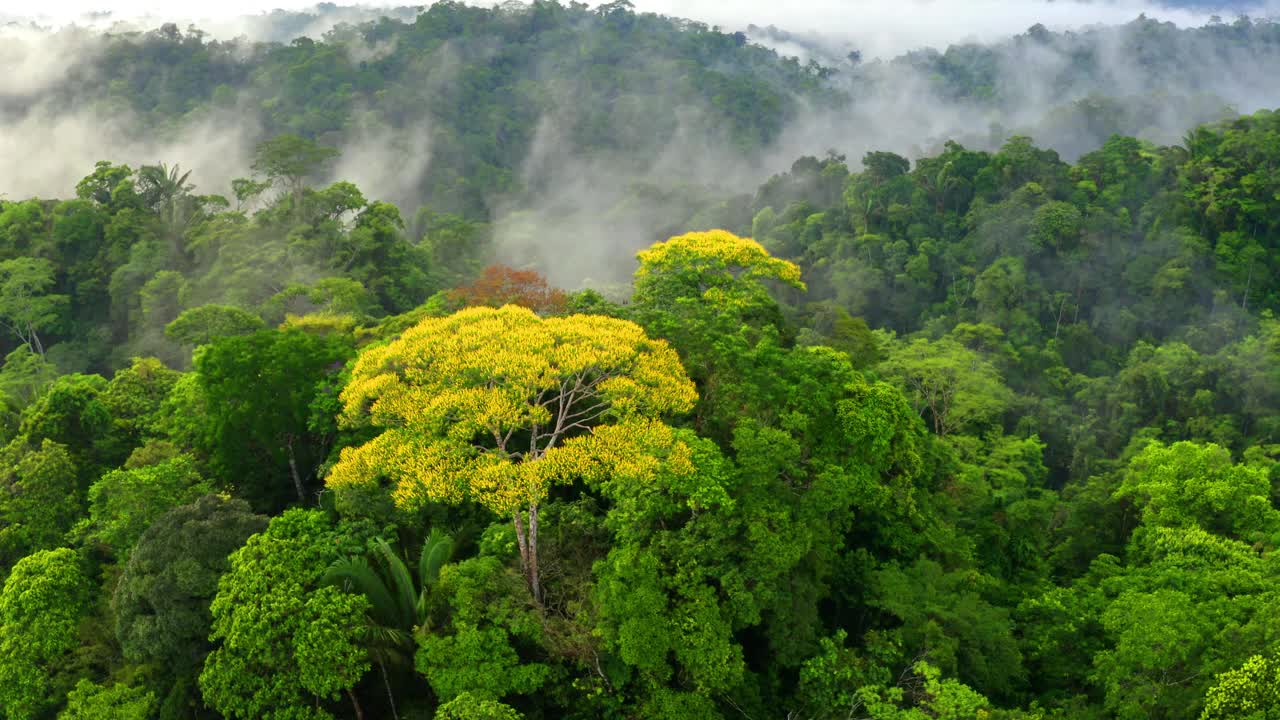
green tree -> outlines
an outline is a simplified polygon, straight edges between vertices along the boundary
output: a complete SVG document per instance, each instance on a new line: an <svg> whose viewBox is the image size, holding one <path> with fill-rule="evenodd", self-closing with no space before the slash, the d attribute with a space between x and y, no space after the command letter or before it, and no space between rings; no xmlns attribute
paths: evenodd
<svg viewBox="0 0 1280 720"><path fill-rule="evenodd" d="M812 717L816 720L834 720L852 715L865 705L865 696L861 691L865 688L888 685L893 675L888 667L874 661L868 654L847 646L848 633L839 629L833 637L823 638L820 642L820 652L804 662L799 671L799 679L795 701L802 717Z"/></svg>
<svg viewBox="0 0 1280 720"><path fill-rule="evenodd" d="M935 434L944 437L951 433L961 431L976 432L999 422L1013 400L1013 394L1003 382L999 372L991 362L953 339L945 338L935 341L921 339L892 343L887 358L877 369L887 378L899 385L920 415L926 419Z"/></svg>
<svg viewBox="0 0 1280 720"><path fill-rule="evenodd" d="M101 205L111 205L119 190L132 184L131 178L133 174L133 169L126 165L116 165L108 161L97 161L94 172L82 179L76 186L76 194L79 198L92 201Z"/></svg>
<svg viewBox="0 0 1280 720"><path fill-rule="evenodd" d="M6 202L0 210L0 253L6 258L28 256L32 253L33 247L46 233L50 220L47 216L47 209L39 199L31 199L20 202Z"/></svg>
<svg viewBox="0 0 1280 720"><path fill-rule="evenodd" d="M151 524L164 513L208 493L209 489L189 456L179 456L154 465L111 471L89 488L89 517L85 529L88 539L111 546L118 558L124 558Z"/></svg>
<svg viewBox="0 0 1280 720"><path fill-rule="evenodd" d="M195 354L194 371L199 408L193 410L192 442L209 456L214 473L260 507L273 510L285 505L292 489L296 502L307 503L316 470L326 455L331 438L323 432L312 432L311 405L322 383L339 370L352 351L351 338L337 335L314 335L295 329L283 331L265 330L246 336L220 338L202 348Z"/></svg>
<svg viewBox="0 0 1280 720"><path fill-rule="evenodd" d="M38 550L51 549L60 546L67 531L83 511L84 497L78 485L74 462L64 446L45 439L37 449L18 443L12 443L0 451L0 574L5 571L21 558Z"/></svg>
<svg viewBox="0 0 1280 720"><path fill-rule="evenodd" d="M126 459L130 449L119 443L111 442L112 424L111 414L102 396L109 384L102 376L73 374L60 376L38 400L24 411L19 428L20 433L31 446L49 440L63 445L71 455L83 491L105 471L118 465Z"/></svg>
<svg viewBox="0 0 1280 720"><path fill-rule="evenodd" d="M493 556L483 556L443 567L435 593L445 601L448 618L431 632L419 636L415 664L441 701L448 702L466 693L485 699L496 700L515 694L532 694L550 678L551 667L521 656L519 647L540 645L544 635L544 627L539 615L527 601L527 591L522 591L520 577Z"/></svg>
<svg viewBox="0 0 1280 720"><path fill-rule="evenodd" d="M5 357L4 363L0 370L0 391L10 398L15 410L21 410L33 403L57 376L57 367L46 358L36 353L24 345L20 345Z"/></svg>
<svg viewBox="0 0 1280 720"><path fill-rule="evenodd" d="M56 705L60 696L52 684L52 676L61 668L66 656L78 643L78 626L89 608L90 586L73 551L65 549L37 552L19 561L13 568L0 593L0 708L11 720L34 720Z"/></svg>
<svg viewBox="0 0 1280 720"><path fill-rule="evenodd" d="M594 627L607 649L638 674L635 691L642 701L657 702L667 694L707 696L727 690L741 681L745 672L744 651L734 637L735 626L759 623L759 610L777 572L804 544L788 527L761 544L771 545L771 553L743 538L765 529L735 514L749 514L754 508L735 505L729 494L738 480L713 443L656 423L645 426L621 426L603 429L593 437L597 463L586 479L615 505L603 521L613 537L607 556L592 567L596 581L592 599L599 617ZM625 433L628 443L616 442ZM762 551L752 560L751 550Z"/></svg>
<svg viewBox="0 0 1280 720"><path fill-rule="evenodd" d="M1029 280L1022 259L1014 257L1002 257L977 276L975 280L973 294L978 314L982 321L1024 337L1031 335L1036 328L1028 307L1034 307Z"/></svg>
<svg viewBox="0 0 1280 720"><path fill-rule="evenodd" d="M230 718L262 718L266 720L320 720L334 717L324 705L345 693L359 714L361 709L353 689L370 666L361 638L364 617L371 607L363 595L349 594L321 582L326 569L335 560L358 549L357 538L331 525L323 512L292 509L273 519L265 532L251 537L244 547L230 555L230 569L218 583L218 592L210 607L213 621L210 638L218 645L207 658L199 682L207 705Z"/></svg>
<svg viewBox="0 0 1280 720"><path fill-rule="evenodd" d="M125 659L163 669L180 678L195 673L213 646L208 639L212 621L209 606L216 593L219 577L229 569L228 557L252 535L266 529L266 517L253 514L246 502L209 494L188 505L177 507L160 516L146 529L131 552L114 592L112 607L116 633Z"/></svg>
<svg viewBox="0 0 1280 720"><path fill-rule="evenodd" d="M1280 715L1280 672L1274 660L1254 655L1238 668L1218 675L1213 686L1208 692L1200 720L1273 720Z"/></svg>
<svg viewBox="0 0 1280 720"><path fill-rule="evenodd" d="M115 720L150 720L156 701L153 693L118 683L110 687L103 687L83 678L67 696L67 705L58 715L58 720L98 720L102 718L111 718Z"/></svg>
<svg viewBox="0 0 1280 720"><path fill-rule="evenodd" d="M134 450L159 434L157 425L161 415L161 405L182 375L154 358L135 358L129 366L118 370L96 398L110 418L110 428L97 443L98 451L108 464L116 464L129 457Z"/></svg>
<svg viewBox="0 0 1280 720"><path fill-rule="evenodd" d="M649 332L672 343L697 384L701 400L697 406L695 422L699 429L723 440L731 434L729 418L749 400L736 394L753 384L745 377L759 358L750 358L758 347L765 353L780 343L785 324L779 304L769 292L773 284L804 290L797 265L771 256L759 243L720 230L676 236L639 253L640 265L635 275L634 316Z"/></svg>
<svg viewBox="0 0 1280 720"><path fill-rule="evenodd" d="M521 720L524 716L511 707L496 701L477 696L471 693L463 693L437 708L435 716L436 720Z"/></svg>
<svg viewBox="0 0 1280 720"><path fill-rule="evenodd" d="M1271 503L1271 480L1266 467L1233 464L1229 451L1218 446L1180 442L1168 446L1154 441L1132 459L1124 480L1116 494L1119 499L1131 498L1141 510L1143 524L1148 527L1199 527L1212 533L1245 541L1264 541L1273 548L1280 539L1280 514Z"/></svg>
<svg viewBox="0 0 1280 720"><path fill-rule="evenodd" d="M1104 625L1114 639L1114 646L1095 655L1096 681L1107 689L1107 707L1119 718L1138 718L1169 713L1193 718L1206 682L1196 679L1204 670L1199 654L1209 651L1214 646L1206 625L1213 621L1201 610L1197 610L1195 596L1175 589L1161 589L1153 592L1129 591L1115 600L1103 616Z"/></svg>
<svg viewBox="0 0 1280 720"><path fill-rule="evenodd" d="M271 321L283 321L290 316L304 316L313 313L332 316L345 316L362 320L380 313L376 298L359 282L345 278L330 277L308 284L296 283L273 295L263 306L264 317Z"/></svg>
<svg viewBox="0 0 1280 720"><path fill-rule="evenodd" d="M919 685L912 694L916 696L909 700L903 687L866 687L858 690L856 703L862 705L867 716L873 720L966 720L991 716L991 705L986 697L964 684L952 679L943 679L940 670L926 662L918 662L911 667Z"/></svg>
<svg viewBox="0 0 1280 720"><path fill-rule="evenodd" d="M0 261L0 322L16 339L39 355L45 355L45 346L38 333L58 329L68 308L69 300L67 296L50 292L55 286L55 268L48 260L24 257Z"/></svg>
<svg viewBox="0 0 1280 720"><path fill-rule="evenodd" d="M264 328L264 323L258 316L236 307L210 304L192 308L184 311L164 328L165 336L184 345L197 346L204 345L218 338L251 334Z"/></svg>
<svg viewBox="0 0 1280 720"><path fill-rule="evenodd" d="M1055 586L1040 594L1031 594L1020 602L1013 615L1019 630L1019 640L1033 691L1048 704L1059 702L1081 695L1089 686L1088 680L1094 658L1109 645L1101 619L1110 601L1103 589L1104 583L1114 583L1125 573L1116 556L1100 554L1090 565L1083 575L1068 586Z"/></svg>
<svg viewBox="0 0 1280 720"><path fill-rule="evenodd" d="M426 249L408 242L404 234L404 223L396 206L383 202L372 202L358 213L352 228L331 256L324 258L334 270L357 282L376 298L381 307L391 312L405 312L421 304L435 287L428 273L432 266Z"/></svg>
<svg viewBox="0 0 1280 720"><path fill-rule="evenodd" d="M1252 654L1274 654L1277 650L1274 619L1280 608L1269 589L1277 577L1274 568L1250 544L1212 534L1194 525L1187 527L1147 527L1130 542L1131 567L1122 580L1112 580L1103 587L1115 596L1101 616L1108 643L1094 658L1091 681L1105 692L1105 708L1124 720L1156 716L1193 717L1200 712L1215 675L1240 667Z"/></svg>
<svg viewBox="0 0 1280 720"><path fill-rule="evenodd" d="M303 183L340 155L336 149L321 145L309 139L291 134L284 134L262 142L255 148L254 159L251 167L255 172L264 176L272 183L281 183L292 196L295 213L301 213Z"/></svg>
<svg viewBox="0 0 1280 720"><path fill-rule="evenodd" d="M908 657L922 656L930 663L959 676L964 681L994 694L1011 695L1023 673L1021 653L1013 634L1013 624L1008 611L984 598L983 590L993 592L997 587L988 579L969 571L948 572L936 562L922 558L907 568L891 566L874 573L875 604L902 623L896 632Z"/></svg>

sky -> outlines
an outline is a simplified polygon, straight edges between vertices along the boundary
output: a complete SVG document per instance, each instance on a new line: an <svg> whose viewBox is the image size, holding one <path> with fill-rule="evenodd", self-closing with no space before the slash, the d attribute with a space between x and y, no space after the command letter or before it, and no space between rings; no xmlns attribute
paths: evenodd
<svg viewBox="0 0 1280 720"><path fill-rule="evenodd" d="M267 2L260 0L219 0L215 3L148 0L45 0L35 5L40 13L53 17L65 17L110 9L115 15L128 16L143 14L164 14L176 11L188 16L204 16L209 15L225 17L241 14L253 14L274 8L297 9L315 4L306 0L274 0Z"/></svg>
<svg viewBox="0 0 1280 720"><path fill-rule="evenodd" d="M923 47L941 47L966 40L989 41L1018 34L1038 22L1056 31L1096 24L1126 23L1141 14L1187 26L1203 25L1213 12L1166 7L1157 0L790 0L784 3L773 0L634 0L639 9L699 20L729 30L746 29L747 24L773 25L791 32L825 38L859 50L867 57L888 56ZM172 19L182 24L257 14L276 8L305 9L314 5L315 0L218 0L212 3L153 0L43 0L40 4L21 3L24 11L37 6L45 22L60 23L109 7L115 19L151 16L156 24ZM1220 0L1235 7L1253 5L1252 15L1264 16L1280 10L1280 0ZM372 5L422 5L426 0L392 0ZM0 0L0 21L6 18L5 7L19 0ZM1228 19L1236 11L1220 11ZM216 31L213 22L201 26Z"/></svg>

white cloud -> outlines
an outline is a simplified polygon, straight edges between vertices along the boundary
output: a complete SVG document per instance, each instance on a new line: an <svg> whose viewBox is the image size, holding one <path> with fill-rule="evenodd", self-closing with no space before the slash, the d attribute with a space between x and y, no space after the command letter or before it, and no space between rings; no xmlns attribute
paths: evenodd
<svg viewBox="0 0 1280 720"><path fill-rule="evenodd" d="M20 11L12 10L7 15L11 17L32 17L57 22L64 22L81 19L91 15L109 15L117 19L130 19L148 15L160 17L167 16L226 18L247 14L254 14L276 8L296 10L314 6L315 2L306 0L220 0L216 3L196 2L164 2L160 0L46 0L26 7ZM0 20L6 16L5 12L0 11Z"/></svg>
<svg viewBox="0 0 1280 720"><path fill-rule="evenodd" d="M127 111L107 118L91 108L68 111L41 107L19 121L0 125L0 196L13 200L31 197L72 197L77 180L91 173L96 161L105 160L135 166L159 163L176 164L193 171L191 179L199 192L227 194L231 179L248 173L250 141L258 128L245 122L246 114L232 110L214 111L193 119L178 132L139 138L136 121Z"/></svg>
<svg viewBox="0 0 1280 720"><path fill-rule="evenodd" d="M1056 30L1128 22L1141 14L1186 25L1204 24L1210 15L1137 0L794 0L785 4L770 0L634 0L639 10L692 18L730 30L773 25L811 43L861 49L865 56L890 55L926 46L940 47L966 39L993 40L1022 32L1038 22ZM105 122L93 107L66 114L50 106L8 117L0 106L0 190L12 196L30 194L66 195L72 182L103 157L130 162L178 161L197 170L203 191L223 191L229 178L245 173L253 130L240 127L235 115L193 122L173 137L138 139L130 133L132 118L126 113ZM1035 123L1048 106L1074 99L1052 96L1045 81L1068 57L1048 48L1043 57L1019 56L1023 75L1005 70L1003 77L1018 77L1019 111L998 119L978 108L958 106L933 97L924 80L906 72L895 74L873 95L859 94L857 106L836 112L808 113L786 129L767 165L770 170L786 166L797 154L837 149L855 159L866 149L890 149L914 155L952 136L984 134L991 120ZM37 95L42 88L62 77L77 62L92 62L93 33L70 30L46 37L10 27L0 30L0 66L16 71L0 76L0 101ZM408 201L430 158L425 128L387 133L360 131L347 138L342 171L361 180L373 195ZM218 14L224 28L242 27L231 15L260 14L278 7L297 9L315 8L311 0L224 0L216 4L164 2L157 0L48 0L37 6L45 17L79 22L98 7L109 4L112 14L95 22L106 24L148 12L197 16ZM1220 94L1243 110L1275 104L1280 88L1264 67L1250 68L1228 63L1206 68ZM665 158L704 158L718 169L724 158L705 142L682 142L676 138ZM1126 80L1130 68L1120 59L1107 64L1114 85L1126 93L1143 92L1143 76ZM386 172L404 152L422 160L400 173ZM1185 129L1176 117L1165 123L1175 135ZM801 44L783 44L782 51L802 52ZM414 0L391 0L382 6L408 5ZM382 53L387 47L366 47L360 52ZM725 174L698 171L697 178ZM525 170L539 166L535 156ZM563 159L552 153L552 165Z"/></svg>

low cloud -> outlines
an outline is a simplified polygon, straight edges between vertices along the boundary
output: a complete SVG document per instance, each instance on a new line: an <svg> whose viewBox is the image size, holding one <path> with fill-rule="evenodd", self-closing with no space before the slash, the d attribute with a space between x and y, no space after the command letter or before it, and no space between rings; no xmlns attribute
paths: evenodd
<svg viewBox="0 0 1280 720"><path fill-rule="evenodd" d="M106 113L93 109L70 111L38 106L21 119L0 127L0 197L13 200L35 197L73 197L76 181L90 173L99 159L136 166L161 162L192 170L191 181L197 185L197 192L229 195L230 180L247 174L252 143L259 129L249 120L252 115L232 110L213 111L190 119L180 130L152 134L138 133L142 123L125 110Z"/></svg>
<svg viewBox="0 0 1280 720"><path fill-rule="evenodd" d="M833 49L859 50L867 58L887 58L926 47L942 48L960 42L989 42L1009 37L1039 23L1054 31L1127 23L1140 15L1185 26L1203 26L1213 14L1232 19L1241 13L1263 18L1280 10L1280 4L1272 0L1256 3L1224 2L1202 4L1194 9L1161 3L1120 0L799 0L781 3L764 0L636 0L638 10L696 19L729 31L745 31L749 25L773 26ZM797 46L780 45L779 51L795 55L804 54Z"/></svg>
<svg viewBox="0 0 1280 720"><path fill-rule="evenodd" d="M545 116L520 175L527 193L517 200L497 199L496 245L512 262L542 267L559 283L575 286L585 277L605 284L629 277L634 250L698 220L685 200L750 192L772 173L785 171L799 155L844 154L854 165L869 150L889 150L913 158L935 152L950 138L980 149L996 149L1012 132L1024 133L1072 158L1097 146L1113 127L1160 142L1175 142L1191 125L1220 116L1228 105L1242 112L1280 104L1280 50L1267 43L1229 43L1205 33L1179 33L1172 57L1144 63L1143 25L1102 28L1102 24L1129 23L1140 15L1197 28L1216 13L1132 1L1098 2L1031 0L800 0L782 5L761 0L727 3L710 0L636 0L637 9L688 17L732 31L745 30L754 41L837 68L831 90L850 99L840 106L808 107L796 98L792 121L760 156L746 157L716 121L715 110L693 99L662 116L638 97L619 100L607 114L616 136L626 137L645 122L671 125L667 142L643 162L601 155L582 157L558 129L571 127L579 99L570 89L547 99ZM251 92L240 96L238 107L204 111L163 132L119 106L89 106L57 83L91 63L103 45L95 33L71 28L43 33L12 26L0 40L0 63L21 70L0 76L0 191L11 199L33 196L65 197L100 158L137 164L164 162L192 169L200 192L226 193L230 179L247 174L252 147L263 133L250 119L260 116ZM354 181L369 198L393 201L408 213L432 199L422 196L423 179L432 167L431 129L425 117L389 129L367 109L355 112L348 131L322 140L343 150L332 177ZM337 23L376 17L376 10L327 7L310 14L267 13L200 26L216 35L252 35L286 39L296 32L318 35ZM956 92L956 83L939 80L931 64L948 45L969 40L989 43L994 96L981 99ZM468 45L466 58L448 43L412 71L421 78L411 100L425 107L452 86L459 67L487 49ZM359 33L342 31L329 35L359 59L372 60L394 50L394 40L368 44ZM1025 35L1035 24L1073 33ZM1096 112L1112 123L1094 128L1087 113ZM93 19L98 24L120 22L120 13ZM1094 67L1081 68L1080 56L1094 57ZM1236 11L1216 11L1230 24ZM848 59L853 49L862 53L859 64Z"/></svg>
<svg viewBox="0 0 1280 720"><path fill-rule="evenodd" d="M409 128L396 129L383 127L371 122L362 122L350 135L340 149L341 154L331 173L332 179L353 182L368 199L391 202L410 212L421 200L418 189L430 166L431 153L430 128L426 121Z"/></svg>
<svg viewBox="0 0 1280 720"><path fill-rule="evenodd" d="M194 25L214 38L229 39L241 37L264 42L288 42L298 37L319 38L340 24L356 25L386 17L409 22L429 3L418 5L396 5L389 3L343 5L302 0L226 0L197 7L149 0L63 0L32 7L29 12L21 15L0 11L0 26L31 26L49 29L71 29L105 31L120 33L149 30L171 22L181 29Z"/></svg>
<svg viewBox="0 0 1280 720"><path fill-rule="evenodd" d="M103 44L100 34L83 28L68 27L53 33L29 25L15 24L8 25L0 24L0 90L0 118L12 105L21 104L60 82L75 68L93 61Z"/></svg>

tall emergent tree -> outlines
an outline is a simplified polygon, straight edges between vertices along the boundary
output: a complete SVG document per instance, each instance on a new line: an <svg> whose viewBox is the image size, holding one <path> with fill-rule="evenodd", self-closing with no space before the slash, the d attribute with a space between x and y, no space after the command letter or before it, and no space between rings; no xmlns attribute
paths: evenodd
<svg viewBox="0 0 1280 720"><path fill-rule="evenodd" d="M736 415L753 402L740 394L752 385L747 376L760 371L760 360L752 357L767 347L778 346L785 323L780 305L770 292L771 288L805 291L798 265L772 256L757 242L719 229L676 236L638 253L640 265L635 275L634 318L654 335L669 341L679 352L697 385L701 399L694 418L697 430L726 440L732 433L721 419Z"/></svg>
<svg viewBox="0 0 1280 720"><path fill-rule="evenodd" d="M252 168L256 173L266 176L272 184L281 183L291 195L295 212L300 211L303 186L306 179L316 173L340 154L337 150L296 135L284 134L263 142L256 147Z"/></svg>
<svg viewBox="0 0 1280 720"><path fill-rule="evenodd" d="M524 307L506 306L500 309L471 308L445 318L427 319L388 344L366 350L359 356L342 397L345 409L341 420L351 426L367 421L385 431L361 447L344 449L327 482L336 490L372 484L385 477L396 483L392 496L400 507L472 499L498 514L513 517L524 573L534 598L541 598L537 555L538 509L553 483L571 481L591 461L588 449L572 441L602 424L652 418L690 410L697 396L675 353L665 342L648 338L638 325L614 318L581 315L544 319Z"/></svg>

